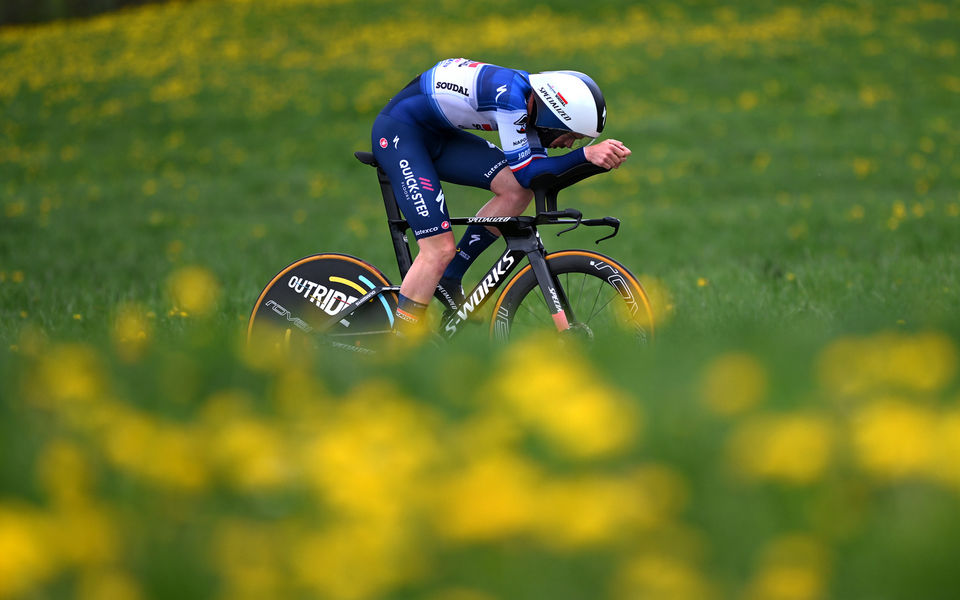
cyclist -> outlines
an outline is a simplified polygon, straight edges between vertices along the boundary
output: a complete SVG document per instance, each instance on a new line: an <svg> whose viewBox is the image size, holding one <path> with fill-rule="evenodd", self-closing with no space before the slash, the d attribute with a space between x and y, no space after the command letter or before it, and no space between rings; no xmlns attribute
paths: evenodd
<svg viewBox="0 0 960 600"><path fill-rule="evenodd" d="M443 60L417 77L391 99L377 117L372 128L373 154L388 176L401 209L418 242L419 252L401 285L397 313L398 332L411 331L421 321L431 297L436 295L451 309L463 300L462 277L475 258L498 238L497 231L478 224L469 225L456 246L440 181L489 189L495 196L476 213L479 217L518 216L525 210L533 196L528 185L540 173L559 173L585 161L607 168L618 168L632 152L621 142L611 139L589 145L604 129L606 114L605 100L597 84L587 75L572 71L525 72L461 58ZM499 131L500 148L479 136L466 133L463 129ZM549 157L545 148L576 148L565 154Z"/></svg>

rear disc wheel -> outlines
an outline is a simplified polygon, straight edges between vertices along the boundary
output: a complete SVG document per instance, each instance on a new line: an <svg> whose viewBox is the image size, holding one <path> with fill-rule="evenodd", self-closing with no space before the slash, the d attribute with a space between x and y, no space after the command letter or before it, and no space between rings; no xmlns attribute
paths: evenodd
<svg viewBox="0 0 960 600"><path fill-rule="evenodd" d="M361 351L392 332L397 302L396 292L385 291L376 295L349 314L344 314L350 305L373 289L390 286L389 279L374 266L360 259L344 254L326 253L309 256L290 264L278 273L262 291L248 321L247 338L250 345L286 351L305 346L314 346L320 343L354 349ZM342 312L343 318L335 319Z"/></svg>

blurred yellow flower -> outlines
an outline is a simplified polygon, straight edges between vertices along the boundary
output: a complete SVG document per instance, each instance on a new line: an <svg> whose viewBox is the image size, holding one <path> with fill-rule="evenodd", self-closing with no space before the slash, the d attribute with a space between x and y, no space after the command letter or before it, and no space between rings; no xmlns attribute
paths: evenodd
<svg viewBox="0 0 960 600"><path fill-rule="evenodd" d="M438 531L449 538L462 541L483 541L509 537L530 529L536 515L537 503L537 491L543 482L543 475L537 465L515 453L481 454L435 485L436 508L430 512Z"/></svg>
<svg viewBox="0 0 960 600"><path fill-rule="evenodd" d="M759 103L759 97L756 92L747 90L740 93L737 99L737 103L741 110L749 112L754 109Z"/></svg>
<svg viewBox="0 0 960 600"><path fill-rule="evenodd" d="M77 584L75 599L80 600L139 600L144 597L139 584L133 575L116 569L106 568L84 571Z"/></svg>
<svg viewBox="0 0 960 600"><path fill-rule="evenodd" d="M192 315L205 316L213 311L220 292L220 286L212 272L205 268L197 266L189 266L176 270L168 279L168 289L175 308Z"/></svg>
<svg viewBox="0 0 960 600"><path fill-rule="evenodd" d="M672 294L662 279L649 275L644 274L640 278L643 287L649 298L654 321L653 325L658 328L668 321L673 315L675 311L675 306ZM648 326L650 324L644 323L640 325Z"/></svg>
<svg viewBox="0 0 960 600"><path fill-rule="evenodd" d="M49 523L39 513L22 507L0 504L0 598L21 596L35 585L50 577L58 568L58 560L50 546L50 538L52 534Z"/></svg>
<svg viewBox="0 0 960 600"><path fill-rule="evenodd" d="M558 348L554 338L540 339L532 338L510 346L504 359L501 374L493 385L492 396L498 400L525 425L548 441L554 449L573 458L590 459L617 454L634 442L639 434L640 424L639 408L624 394L614 389L590 373L584 360L568 348Z"/></svg>
<svg viewBox="0 0 960 600"><path fill-rule="evenodd" d="M459 588L448 588L427 596L425 600L498 600L498 598L481 591L457 587Z"/></svg>
<svg viewBox="0 0 960 600"><path fill-rule="evenodd" d="M415 578L422 569L420 556L411 533L394 520L357 521L348 519L339 521L323 533L310 534L295 542L292 548L292 564L297 583L316 592L316 597L343 600L365 600L385 597L390 589Z"/></svg>
<svg viewBox="0 0 960 600"><path fill-rule="evenodd" d="M705 600L717 597L708 581L697 567L687 560L665 554L646 553L632 559L622 566L618 574L614 597L623 600Z"/></svg>
<svg viewBox="0 0 960 600"><path fill-rule="evenodd" d="M868 392L892 388L929 393L940 390L952 381L956 373L958 360L957 349L950 338L938 332L916 334L884 333L860 338L854 337L842 338L830 344L821 354L818 360L818 374L821 382L828 391L841 397L864 394Z"/></svg>
<svg viewBox="0 0 960 600"><path fill-rule="evenodd" d="M187 492L196 492L205 488L208 482L208 468L203 454L205 438L187 427L156 419L119 403L105 404L101 407L97 440L102 446L111 462L125 471L162 487Z"/></svg>
<svg viewBox="0 0 960 600"><path fill-rule="evenodd" d="M138 305L130 303L122 305L118 308L111 331L111 337L117 354L123 361L134 362L142 356L148 345L151 337L152 327L144 309Z"/></svg>
<svg viewBox="0 0 960 600"><path fill-rule="evenodd" d="M745 597L749 600L817 600L824 597L827 590L828 554L822 543L807 534L791 534L774 539L764 549L759 561L758 571L749 584Z"/></svg>
<svg viewBox="0 0 960 600"><path fill-rule="evenodd" d="M934 475L942 482L952 485L955 489L960 490L960 409L956 407L940 415L936 428L935 454L933 468Z"/></svg>
<svg viewBox="0 0 960 600"><path fill-rule="evenodd" d="M857 463L870 474L886 479L892 479L929 474L934 464L937 436L937 414L929 408L894 398L872 401L856 412L851 423L851 438Z"/></svg>
<svg viewBox="0 0 960 600"><path fill-rule="evenodd" d="M106 391L107 383L101 359L93 348L80 344L62 344L53 347L44 353L36 369L36 376L30 387L29 392L44 404L51 400L56 405L63 403L94 401Z"/></svg>
<svg viewBox="0 0 960 600"><path fill-rule="evenodd" d="M629 539L639 530L648 530L665 525L685 504L687 494L685 485L677 474L664 467L647 467L633 475L609 476L586 475L546 481L535 493L536 507L532 516L533 532L549 546L563 549L614 544L618 539Z"/></svg>
<svg viewBox="0 0 960 600"><path fill-rule="evenodd" d="M424 491L421 479L426 469L439 460L440 452L436 439L436 417L426 409L405 400L395 385L382 381L370 381L357 387L335 407L322 431L316 432L316 438L306 444L302 458L310 480L319 494L335 507L347 514L393 517L401 513L406 505Z"/></svg>
<svg viewBox="0 0 960 600"><path fill-rule="evenodd" d="M93 479L91 466L78 445L67 441L58 439L46 444L37 461L37 478L50 499L56 504L62 506L75 506L89 503L88 496Z"/></svg>
<svg viewBox="0 0 960 600"><path fill-rule="evenodd" d="M756 406L764 400L768 387L766 370L755 357L746 353L728 353L713 360L706 368L701 385L701 395L706 405L717 414L728 416L741 413Z"/></svg>
<svg viewBox="0 0 960 600"><path fill-rule="evenodd" d="M215 467L224 475L227 481L242 490L257 491L275 489L288 482L291 469L289 450L284 443L283 433L254 418L236 418L218 424L207 436L208 451L207 456Z"/></svg>
<svg viewBox="0 0 960 600"><path fill-rule="evenodd" d="M220 574L224 589L220 597L252 600L289 596L283 589L286 577L283 563L286 559L287 550L292 540L285 533L287 529L258 522L229 518L215 526L211 544L212 564Z"/></svg>
<svg viewBox="0 0 960 600"><path fill-rule="evenodd" d="M836 435L833 427L827 419L814 413L793 413L789 414L771 414L752 417L737 427L728 441L727 450L729 460L737 470L749 477L793 484L808 484L821 478L828 467L833 455Z"/></svg>
<svg viewBox="0 0 960 600"><path fill-rule="evenodd" d="M874 161L868 158L862 157L856 157L853 161L853 168L854 172L859 179L863 179L868 175L875 170Z"/></svg>

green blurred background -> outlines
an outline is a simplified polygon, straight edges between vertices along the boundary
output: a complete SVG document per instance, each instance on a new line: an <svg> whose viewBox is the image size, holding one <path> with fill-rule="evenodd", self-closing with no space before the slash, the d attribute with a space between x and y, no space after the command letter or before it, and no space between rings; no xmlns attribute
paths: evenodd
<svg viewBox="0 0 960 600"><path fill-rule="evenodd" d="M960 584L952 559L960 553L960 412L957 376L960 213L958 7L955 2L554 2L547 4L290 0L208 1L141 6L83 19L0 29L0 597L124 598L265 597L486 599L493 598L949 598ZM246 318L263 284L291 260L323 250L360 255L397 279L374 173L351 156L368 145L375 112L408 80L443 57L463 56L532 71L567 67L590 73L605 90L609 133L634 150L627 166L561 194L560 204L623 219L621 234L598 248L633 269L654 297L660 325L654 347L557 348L549 339L490 349L477 331L445 348L365 360L323 352L282 363L242 347ZM487 199L482 192L448 186L452 213L471 214ZM544 239L549 249L592 246L595 237L579 232Z"/></svg>

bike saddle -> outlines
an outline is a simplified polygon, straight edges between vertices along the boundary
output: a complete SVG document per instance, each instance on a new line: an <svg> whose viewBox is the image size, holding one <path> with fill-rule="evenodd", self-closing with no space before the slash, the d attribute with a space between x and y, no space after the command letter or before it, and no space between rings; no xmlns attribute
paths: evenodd
<svg viewBox="0 0 960 600"><path fill-rule="evenodd" d="M365 164L369 165L373 167L377 167L378 163L371 152L359 151L355 151L355 156L359 161Z"/></svg>

